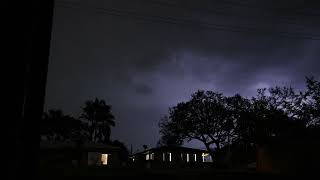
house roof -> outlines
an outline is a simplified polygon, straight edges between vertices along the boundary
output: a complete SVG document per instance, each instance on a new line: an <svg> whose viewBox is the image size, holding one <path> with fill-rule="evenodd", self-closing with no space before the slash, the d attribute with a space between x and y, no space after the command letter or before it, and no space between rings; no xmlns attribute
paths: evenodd
<svg viewBox="0 0 320 180"><path fill-rule="evenodd" d="M208 151L207 150L191 148L187 147L177 146L162 146L160 147L152 148L144 150L144 151L133 154L134 155L143 154L148 152L152 152L167 151L173 151L186 152L190 152L195 153L193 152L204 153L208 153Z"/></svg>
<svg viewBox="0 0 320 180"><path fill-rule="evenodd" d="M98 143L86 143L79 145L77 143L67 142L40 142L40 149L70 149L78 147L80 147L87 150L120 150L120 147L115 146L106 144Z"/></svg>

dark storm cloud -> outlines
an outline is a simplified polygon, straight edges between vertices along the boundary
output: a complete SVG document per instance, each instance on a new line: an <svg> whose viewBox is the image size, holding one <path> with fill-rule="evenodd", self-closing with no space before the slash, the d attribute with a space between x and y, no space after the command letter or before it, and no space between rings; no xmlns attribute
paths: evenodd
<svg viewBox="0 0 320 180"><path fill-rule="evenodd" d="M80 108L85 100L95 97L106 99L112 105L117 124L112 133L113 137L127 142L139 145L146 144L154 146L158 138L158 122L161 116L167 112L168 107L189 98L191 93L199 89L216 90L228 95L240 93L246 96L253 96L257 88L268 87L276 85L291 85L298 88L303 88L304 76L309 75L319 76L320 41L286 38L273 35L266 35L255 33L239 33L171 24L148 22L128 17L120 17L110 16L102 12L97 12L87 7L65 8L57 6L55 10L48 78L46 108L61 108L68 113L79 114ZM136 8L149 13L159 13L163 15L184 15L196 20L211 21L218 23L241 24L254 24L267 30L272 29L284 31L297 30L296 26L278 23L279 16L272 16L266 19L260 19L248 9L243 10L254 18L240 20L235 16L218 18L214 15L208 15L202 12L184 13L173 8L167 8L155 6L148 8L143 4L134 6L116 1L90 1L90 4L107 7L112 6ZM304 18L308 25L305 29L314 33L319 29L319 25L315 24L310 28L311 20ZM232 13L239 13L241 9L233 8Z"/></svg>
<svg viewBox="0 0 320 180"><path fill-rule="evenodd" d="M136 86L136 93L144 95L152 94L152 90L153 91L151 87L145 84L140 84Z"/></svg>

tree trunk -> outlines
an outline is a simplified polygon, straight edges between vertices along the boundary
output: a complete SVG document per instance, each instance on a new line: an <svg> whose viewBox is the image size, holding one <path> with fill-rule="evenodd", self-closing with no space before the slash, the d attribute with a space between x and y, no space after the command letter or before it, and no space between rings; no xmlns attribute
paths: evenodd
<svg viewBox="0 0 320 180"><path fill-rule="evenodd" d="M223 168L224 164L223 166L223 153L221 151L220 143L215 143L216 145L216 149L214 153L215 157L214 155L214 164L216 168Z"/></svg>
<svg viewBox="0 0 320 180"><path fill-rule="evenodd" d="M212 151L211 147L210 149L210 144L209 144L205 142L204 143L204 144L208 152L211 157L211 159L213 163L213 167L217 166L215 164L215 155L214 151Z"/></svg>

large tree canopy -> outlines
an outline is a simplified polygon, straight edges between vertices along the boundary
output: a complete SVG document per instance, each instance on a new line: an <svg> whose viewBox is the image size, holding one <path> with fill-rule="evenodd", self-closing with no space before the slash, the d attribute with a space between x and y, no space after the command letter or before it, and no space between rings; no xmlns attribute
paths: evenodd
<svg viewBox="0 0 320 180"><path fill-rule="evenodd" d="M203 142L210 154L213 155L213 148L219 150L224 143L227 143L231 131L230 128L231 123L230 122L230 115L227 111L226 104L226 98L222 94L210 91L198 91L193 94L191 100L184 102L180 103L176 106L169 109L169 115L164 117L160 122L160 132L165 140L173 140L176 142L181 143L185 140L190 141L188 140L196 139Z"/></svg>
<svg viewBox="0 0 320 180"><path fill-rule="evenodd" d="M231 97L226 97L219 93L211 91L198 91L194 93L189 101L178 103L176 106L169 108L169 114L161 119L159 124L160 126L161 142L165 144L172 144L181 145L185 140L189 141L193 139L201 141L212 155L217 154L222 147L235 143L242 143L246 145L258 143L262 143L270 137L281 138L294 138L307 132L311 128L319 128L320 110L320 83L313 78L306 78L306 91L297 93L292 87L278 87L270 88L267 92L267 89L258 89L256 97L249 99L243 97L237 94Z"/></svg>

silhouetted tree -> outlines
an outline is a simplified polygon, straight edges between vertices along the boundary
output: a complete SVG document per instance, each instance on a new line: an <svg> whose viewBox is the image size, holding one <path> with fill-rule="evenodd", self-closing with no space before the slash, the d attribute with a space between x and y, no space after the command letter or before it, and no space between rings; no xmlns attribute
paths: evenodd
<svg viewBox="0 0 320 180"><path fill-rule="evenodd" d="M278 87L270 88L268 97L264 94L266 90L260 90L258 96L254 100L254 104L264 104L262 109L256 109L256 114L261 113L266 113L261 117L257 118L261 126L273 128L273 131L277 128L277 133L273 132L273 135L274 136L286 134L291 136L295 134L300 134L308 128L308 127L319 126L320 112L319 91L320 93L320 83L313 78L306 78L306 92L297 92L291 87ZM270 118L267 122L266 118Z"/></svg>
<svg viewBox="0 0 320 180"><path fill-rule="evenodd" d="M169 115L161 119L160 124L160 131L161 135L165 137L172 134L174 138L178 142L185 140L189 141L193 139L201 141L205 146L209 152L211 156L216 158L217 161L219 157L219 152L223 144L224 144L228 141L228 137L230 130L230 118L226 106L226 98L222 94L210 91L198 91L192 95L192 99L187 102L180 103L173 107L169 109ZM213 152L213 145L214 147L215 150Z"/></svg>
<svg viewBox="0 0 320 180"><path fill-rule="evenodd" d="M319 113L317 102L317 86L319 86L318 82L311 78L307 78L306 84L308 89L304 92L297 93L292 87L273 87L268 90L269 94L266 96L266 89L259 89L257 97L253 98L252 102L254 107L252 114L255 116L257 128L257 136L259 140L262 140L272 136L272 137L277 138L289 138L300 137L304 135L307 131L307 127L319 124L319 115L316 113Z"/></svg>
<svg viewBox="0 0 320 180"><path fill-rule="evenodd" d="M116 140L112 142L112 146L113 145L120 148L120 152L119 157L122 162L127 162L129 158L129 152L127 148L124 143L121 142L117 140Z"/></svg>
<svg viewBox="0 0 320 180"><path fill-rule="evenodd" d="M159 144L166 144L181 145L185 140L189 141L193 139L196 139L204 143L211 156L215 156L216 162L219 162L219 152L221 147L241 142L247 146L257 143L262 143L271 137L284 141L289 138L301 137L305 134L312 134L315 136L320 136L316 132L320 127L320 83L313 78L307 78L306 83L307 91L296 93L292 87L276 87L268 89L258 89L256 96L251 99L247 99L237 94L231 97L226 97L219 93L208 91L198 91L194 93L189 101L180 103L173 107L169 108L169 114L161 118L159 125L161 137ZM214 145L214 151L211 149Z"/></svg>
<svg viewBox="0 0 320 180"><path fill-rule="evenodd" d="M307 77L306 79L306 83L307 89L303 97L304 97L304 101L303 106L301 109L305 111L305 117L306 115L309 120L307 122L307 126L310 126L318 128L320 127L320 82L316 80L315 79L314 77L310 77L310 78Z"/></svg>
<svg viewBox="0 0 320 180"><path fill-rule="evenodd" d="M250 144L254 143L256 128L255 119L252 113L253 113L253 108L252 104L250 100L245 98L238 94L235 95L231 97L227 97L227 113L229 114L228 118L228 124L227 122L228 127L226 128L228 137L228 145L233 142L236 141L245 145L246 146L250 146Z"/></svg>
<svg viewBox="0 0 320 180"><path fill-rule="evenodd" d="M101 142L108 143L110 142L111 126L115 126L114 117L112 113L111 112L111 105L107 105L105 101L104 100L100 100L96 97L95 100L89 100L85 102L85 106L82 109L81 119L87 122L87 129L89 140L93 142Z"/></svg>
<svg viewBox="0 0 320 180"><path fill-rule="evenodd" d="M159 123L159 125L161 137L157 144L159 145L157 146L180 146L184 143L183 142L182 134L179 133L179 128L178 130L176 122L170 120L168 116L163 116L165 117L162 117Z"/></svg>
<svg viewBox="0 0 320 180"><path fill-rule="evenodd" d="M159 147L164 146L181 146L183 143L183 139L178 135L173 133L175 132L172 131L175 131L174 128L170 128L169 125L165 127L165 126L168 122L168 120L169 120L167 116L164 116L161 120L159 124L159 126L161 129L161 135L160 139L157 143L158 148Z"/></svg>
<svg viewBox="0 0 320 180"><path fill-rule="evenodd" d="M257 96L252 99L253 109L252 114L254 117L256 125L256 142L260 143L264 143L268 139L271 137L276 138L284 137L288 137L297 126L298 128L298 123L294 122L285 109L279 108L277 104L274 101L272 93L270 95L266 95L266 89L259 89Z"/></svg>
<svg viewBox="0 0 320 180"><path fill-rule="evenodd" d="M40 136L44 136L47 141L72 141L76 139L81 139L82 137L82 125L81 121L70 116L66 115L63 114L62 110L50 110L46 113L44 113L43 118L40 124Z"/></svg>
<svg viewBox="0 0 320 180"><path fill-rule="evenodd" d="M143 149L145 150L149 147L147 145L143 145Z"/></svg>

